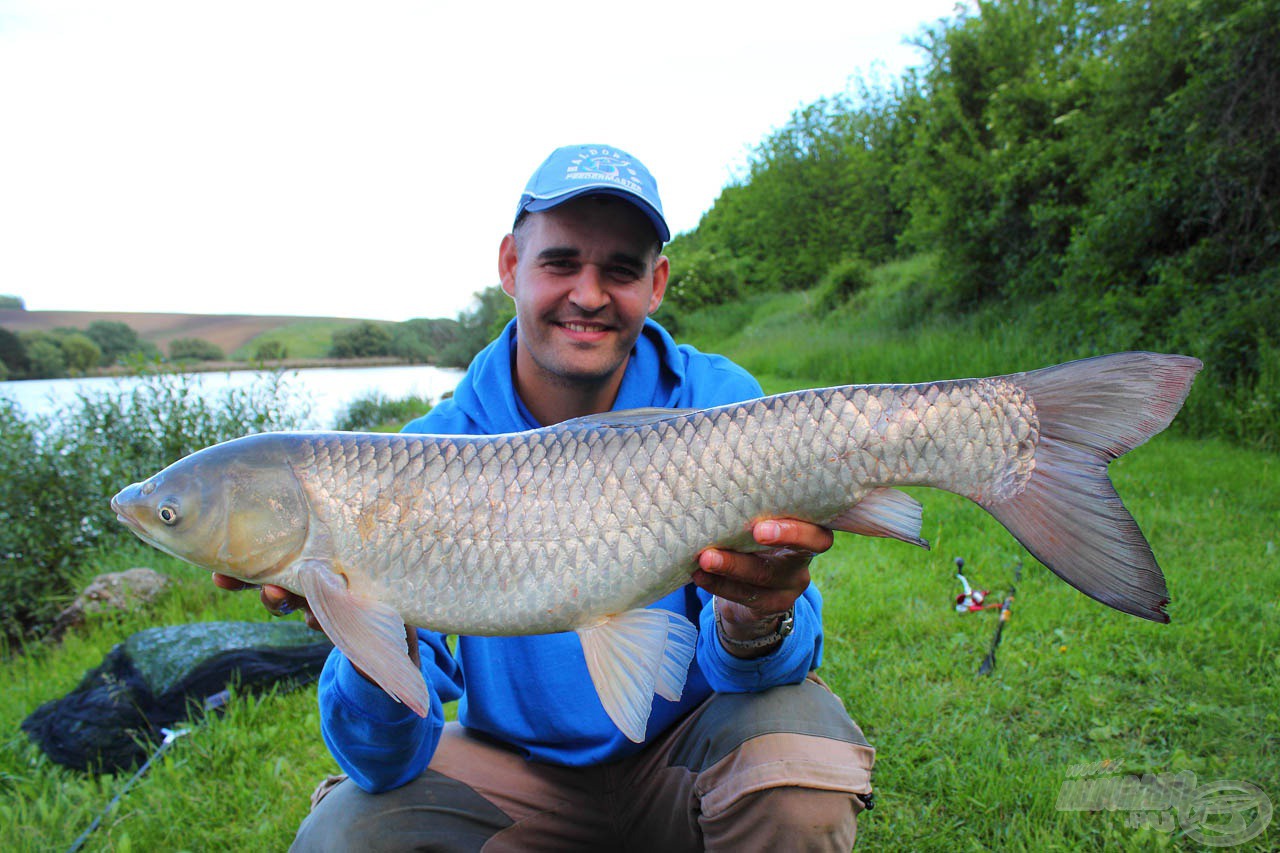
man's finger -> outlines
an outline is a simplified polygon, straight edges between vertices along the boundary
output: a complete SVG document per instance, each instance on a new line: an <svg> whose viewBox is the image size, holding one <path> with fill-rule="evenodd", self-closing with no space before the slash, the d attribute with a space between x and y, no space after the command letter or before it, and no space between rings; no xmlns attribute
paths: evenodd
<svg viewBox="0 0 1280 853"><path fill-rule="evenodd" d="M834 539L831 531L819 525L792 519L764 519L754 524L752 532L757 543L763 545L787 547L815 554L824 552L832 546Z"/></svg>
<svg viewBox="0 0 1280 853"><path fill-rule="evenodd" d="M775 567L757 556L739 552L716 549L708 549L699 555L698 566L708 573L722 577L735 583L759 587L779 587L788 585L788 579L774 571Z"/></svg>
<svg viewBox="0 0 1280 853"><path fill-rule="evenodd" d="M733 579L698 570L694 572L691 578L694 584L719 598L734 602L761 614L783 612L793 605L798 594L794 589L770 590L739 582Z"/></svg>
<svg viewBox="0 0 1280 853"><path fill-rule="evenodd" d="M807 551L786 549L780 554L772 552L753 554L715 549L708 549L699 555L698 565L703 571L724 577L746 585L774 589L803 589L809 583L808 564L813 555Z"/></svg>
<svg viewBox="0 0 1280 853"><path fill-rule="evenodd" d="M214 585L222 589L230 591L236 591L254 587L255 585L245 582L233 577L219 573L213 572L212 577Z"/></svg>

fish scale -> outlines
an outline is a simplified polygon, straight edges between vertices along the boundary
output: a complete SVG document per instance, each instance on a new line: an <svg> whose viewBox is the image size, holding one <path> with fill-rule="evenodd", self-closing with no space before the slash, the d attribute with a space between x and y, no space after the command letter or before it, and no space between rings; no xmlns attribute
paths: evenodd
<svg viewBox="0 0 1280 853"><path fill-rule="evenodd" d="M439 556L457 563L436 565L432 537L423 537L424 548L402 543L388 549L381 537L400 538L402 525L379 522L370 542L348 529L342 539L355 552L395 554L395 566L364 565L365 572L386 579L378 595L424 603L403 613L410 623L439 624L444 618L456 632L474 634L511 631L512 608L490 613L491 589L529 591L530 597L521 609L522 627L535 632L567 630L584 621L636 606L640 598L664 594L684 583L701 546L736 539L752 519L774 511L821 522L851 499L850 490L831 496L832 482L860 483L860 488L921 481L915 464L923 458L914 436L924 429L913 400L924 398L916 387L878 389L866 399L877 422L855 445L847 439L866 417L861 410L832 419L823 416L855 401L837 389L788 395L777 405L759 402L712 414L687 415L639 430L590 426L556 428L544 435L548 463L537 480L515 493L497 471L514 455L510 439L344 437L341 453L315 453L298 468L313 469L325 500L347 508L346 518L371 497L365 488L343 495L344 483L375 481L370 470L385 466L390 442L448 442L454 448L422 452L426 465L396 469L390 488L402 494L414 491L406 483L446 482L443 493L417 488L421 500L410 500L409 515L441 516L426 505L452 499L451 525L442 534L471 547ZM618 543L604 552L593 591L600 601L552 608L547 603L567 599L569 586L580 587L584 541L602 527L618 526ZM984 450L975 461L992 470L1016 469L1016 441L999 439L998 417L978 419L975 446ZM638 482L652 484L624 503L603 500L602 482L618 482L639 471ZM967 402L939 421L942 436L977 405L990 405L992 392L976 387ZM652 467L658 456L650 448L683 439L686 446L711 448L711 453L667 456L666 469ZM670 549L664 542L676 529L670 517L689 518L696 546ZM476 563L480 546L502 540L509 558L503 563ZM956 474L936 466L926 474L935 484L956 489ZM873 475L888 459L898 463L883 483ZM769 491L742 480L746 475L765 478L777 487ZM658 566L668 556L682 557L682 565ZM749 469L744 460L763 459L763 468ZM442 578L453 595L440 596ZM342 470L325 471L338 459ZM925 435L926 447L937 441Z"/></svg>
<svg viewBox="0 0 1280 853"><path fill-rule="evenodd" d="M529 432L494 436L280 433L251 436L202 450L118 494L112 501L119 517L146 541L208 569L302 593L337 646L391 694L426 714L425 684L404 655L404 624L464 635L509 635L577 631L604 708L630 738L641 739L653 693L677 698L697 632L681 615L643 609L688 581L704 548L754 549L750 526L761 518L793 517L841 530L920 543L920 505L896 487L931 486L969 497L990 512L1055 573L1090 596L1128 613L1166 622L1167 589L1149 547L1106 476L1107 464L1169 425L1201 364L1191 357L1127 352L1003 377L901 385L846 386L798 391L705 410L644 410L600 414Z"/></svg>

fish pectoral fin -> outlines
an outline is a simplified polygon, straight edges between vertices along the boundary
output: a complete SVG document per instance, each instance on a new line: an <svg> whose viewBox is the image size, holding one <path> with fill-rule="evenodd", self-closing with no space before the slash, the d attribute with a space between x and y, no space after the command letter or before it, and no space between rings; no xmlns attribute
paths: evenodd
<svg viewBox="0 0 1280 853"><path fill-rule="evenodd" d="M901 491L890 488L876 488L856 504L823 523L830 528L867 536L894 538L929 549L929 542L921 537L923 507L919 502Z"/></svg>
<svg viewBox="0 0 1280 853"><path fill-rule="evenodd" d="M643 742L654 694L675 702L680 698L695 649L697 633L693 625L683 616L662 609L637 609L611 617L595 625L577 630L593 684L608 716L629 739L637 743Z"/></svg>
<svg viewBox="0 0 1280 853"><path fill-rule="evenodd" d="M395 700L401 702L421 717L429 715L430 695L422 675L407 655L405 624L397 612L383 603L354 594L349 590L345 581L326 561L308 560L299 566L297 574L301 591L327 635L349 660Z"/></svg>

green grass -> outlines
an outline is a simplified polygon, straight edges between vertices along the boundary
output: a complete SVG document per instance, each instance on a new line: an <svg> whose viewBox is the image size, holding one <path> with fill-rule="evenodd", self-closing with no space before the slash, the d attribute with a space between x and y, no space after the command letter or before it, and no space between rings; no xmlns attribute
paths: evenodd
<svg viewBox="0 0 1280 853"><path fill-rule="evenodd" d="M934 545L927 553L901 543L839 535L834 551L814 562L814 575L827 603L824 675L877 749L877 808L860 819L860 845L876 850L1129 850L1197 847L1185 838L1126 826L1124 812L1059 812L1056 800L1072 766L1112 759L1125 774L1194 772L1200 782L1248 780L1280 800L1280 579L1276 521L1280 516L1280 465L1275 454L1167 433L1111 465L1112 476L1164 567L1172 597L1170 625L1157 625L1112 611L1072 590L1031 558L996 521L962 498L921 488L912 492L925 506L924 534ZM176 743L159 765L132 789L87 845L88 850L284 849L304 815L312 786L337 768L320 741L313 687L288 694L236 699L227 712ZM1018 371L1052 362L1026 327L993 314L930 321L906 334L889 330L928 294L919 269L908 265L879 270L877 287L826 317L813 317L808 293L756 296L721 312L692 316L681 332L707 350L724 352L760 374L768 390L845 382L907 381ZM177 578L174 590L149 611L99 619L55 648L34 645L0 659L0 850L65 849L109 801L124 779L84 777L47 762L17 727L38 704L66 693L116 643L145 626L211 619L266 619L254 595L217 592L204 574L137 546L82 567L83 576L143 563ZM1026 564L993 676L975 676L995 627L993 612L959 616L950 607L958 589L951 562L962 555L974 583L997 592L1006 588L1016 559ZM1275 827L1241 849L1273 849L1279 830Z"/></svg>
<svg viewBox="0 0 1280 853"><path fill-rule="evenodd" d="M1171 625L1156 625L1110 610L1074 591L1025 554L1012 537L978 507L954 496L919 489L933 551L919 555L896 543L841 537L833 553L815 564L815 577L827 600L828 658L823 669L879 751L875 778L880 803L861 823L861 838L874 849L1140 849L1161 840L1160 833L1126 828L1122 813L1062 813L1054 805L1071 766L1109 759L1122 762L1122 772L1164 774L1190 770L1203 782L1247 780L1280 796L1279 627L1274 519L1280 511L1280 468L1274 456L1215 443L1163 436L1111 466L1119 491L1148 535L1172 592ZM1008 585L1016 559L1026 566L993 677L974 675L995 630L994 613L957 615L948 606L959 587L952 576L954 556L964 556L971 581L998 592Z"/></svg>
<svg viewBox="0 0 1280 853"><path fill-rule="evenodd" d="M145 850L284 849L305 812L310 791L323 775L336 769L320 740L314 686L289 693L270 693L257 697L236 696L223 715L211 717L192 734L176 742L146 777L135 785L87 843L86 850ZM83 571L85 580L97 573L146 564L173 578L169 590L146 611L92 619L84 629L69 633L60 646L30 644L19 654L8 654L0 664L0 732L0 850L65 850L109 802L130 775L90 777L53 764L29 741L18 725L36 706L73 690L85 672L97 665L113 645L143 628L197 621L269 619L253 592L231 594L213 588L207 574L139 544L95 560Z"/></svg>

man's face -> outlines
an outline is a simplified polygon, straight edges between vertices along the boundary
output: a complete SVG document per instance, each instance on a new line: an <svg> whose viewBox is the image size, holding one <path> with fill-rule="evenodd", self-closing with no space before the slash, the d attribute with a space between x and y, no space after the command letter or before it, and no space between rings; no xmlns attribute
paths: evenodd
<svg viewBox="0 0 1280 853"><path fill-rule="evenodd" d="M543 386L606 385L619 377L647 316L661 304L669 271L667 259L656 252L656 238L650 221L629 202L605 196L580 198L543 212L529 214L514 236L505 237L500 252L501 287L515 300L518 320L517 372L521 379Z"/></svg>

